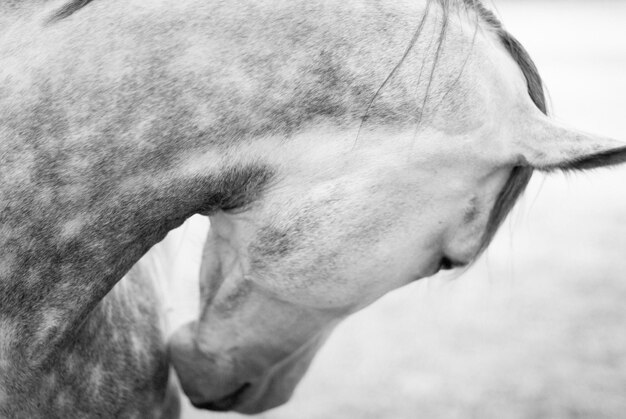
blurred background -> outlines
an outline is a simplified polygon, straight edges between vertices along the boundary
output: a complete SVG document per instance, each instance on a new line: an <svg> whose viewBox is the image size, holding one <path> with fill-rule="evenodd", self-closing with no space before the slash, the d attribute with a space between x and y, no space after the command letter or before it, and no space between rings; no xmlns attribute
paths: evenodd
<svg viewBox="0 0 626 419"><path fill-rule="evenodd" d="M583 173L536 175L527 191L482 259L463 275L438 276L398 290L344 322L321 351L289 404L258 416L267 419L409 419L626 418L626 167ZM580 129L626 140L626 1L498 1L486 3L496 10L507 28L523 43L536 63L548 89L554 116ZM183 419L244 418L238 415L200 412L185 404Z"/></svg>

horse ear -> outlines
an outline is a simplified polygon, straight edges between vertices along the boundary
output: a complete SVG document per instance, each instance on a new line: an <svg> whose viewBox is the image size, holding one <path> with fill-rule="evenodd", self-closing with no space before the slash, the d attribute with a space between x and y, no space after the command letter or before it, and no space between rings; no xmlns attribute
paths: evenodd
<svg viewBox="0 0 626 419"><path fill-rule="evenodd" d="M518 150L521 151L522 159L526 164L536 169L545 171L558 170L581 170L613 165L626 162L626 143L611 139L593 135L566 128L542 114L534 117L529 121L525 121L518 131L520 133L517 143Z"/></svg>

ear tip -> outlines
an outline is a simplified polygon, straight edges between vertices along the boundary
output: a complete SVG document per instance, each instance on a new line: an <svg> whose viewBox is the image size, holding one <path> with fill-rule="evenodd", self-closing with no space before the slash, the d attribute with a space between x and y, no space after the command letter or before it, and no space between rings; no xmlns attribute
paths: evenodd
<svg viewBox="0 0 626 419"><path fill-rule="evenodd" d="M572 169L579 170L583 170L620 164L626 162L626 144L619 147L606 150L581 158L569 165Z"/></svg>
<svg viewBox="0 0 626 419"><path fill-rule="evenodd" d="M542 165L534 165L535 169L546 172L559 170L564 171L574 171L587 170L604 167L618 165L626 162L626 143L623 146L599 151L595 153L580 155L573 158Z"/></svg>

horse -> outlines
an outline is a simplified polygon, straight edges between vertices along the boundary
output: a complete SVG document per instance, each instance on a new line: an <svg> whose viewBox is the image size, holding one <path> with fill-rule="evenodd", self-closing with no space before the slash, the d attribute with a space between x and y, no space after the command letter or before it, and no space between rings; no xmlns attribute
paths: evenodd
<svg viewBox="0 0 626 419"><path fill-rule="evenodd" d="M444 269L466 266L481 253L535 170L582 170L624 162L626 149L622 142L576 131L547 118L541 78L525 50L478 0L348 1L306 1L26 0L0 5L0 415L7 417L159 417L170 413L166 352L190 401L201 408L257 413L285 402L335 324L391 290ZM179 327L164 350L155 283L131 268L156 243L194 214L208 215L212 221L201 265L201 310L197 320ZM148 331L151 348L144 347L134 330ZM80 379L82 371L97 371L103 365L93 380ZM108 326L101 328L91 318L108 318ZM116 352L114 333L123 336Z"/></svg>

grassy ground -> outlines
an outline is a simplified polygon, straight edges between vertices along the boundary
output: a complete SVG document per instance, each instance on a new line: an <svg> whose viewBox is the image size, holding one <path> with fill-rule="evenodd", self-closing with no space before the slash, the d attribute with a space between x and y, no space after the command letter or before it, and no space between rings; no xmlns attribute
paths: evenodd
<svg viewBox="0 0 626 419"><path fill-rule="evenodd" d="M289 405L259 416L268 419L367 419L371 418L408 419L626 418L626 168L596 171L589 174L556 175L535 178L524 199L480 263L457 279L438 277L394 292L373 306L346 321L324 347ZM582 129L626 139L626 4L618 2L532 2L496 3L503 20L533 55L550 91L556 116ZM220 418L233 419L239 415L197 412L186 406L184 419Z"/></svg>

